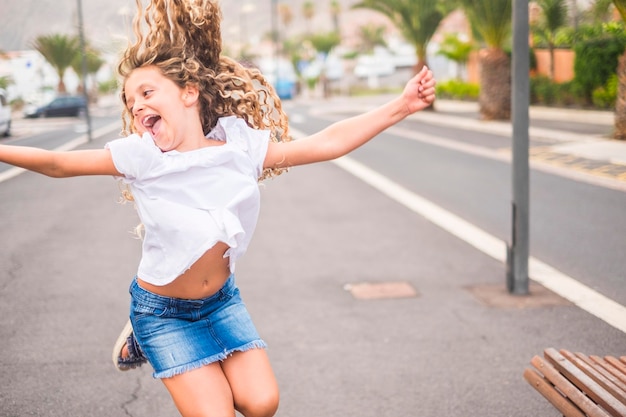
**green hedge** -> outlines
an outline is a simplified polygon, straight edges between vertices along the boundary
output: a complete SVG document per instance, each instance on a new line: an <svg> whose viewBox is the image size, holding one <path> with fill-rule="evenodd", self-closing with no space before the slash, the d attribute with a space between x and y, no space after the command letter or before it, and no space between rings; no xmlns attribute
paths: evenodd
<svg viewBox="0 0 626 417"><path fill-rule="evenodd" d="M480 88L478 84L465 82L458 80L451 80L444 82L438 83L436 87L436 93L438 97L442 98L462 100L476 100L479 96Z"/></svg>
<svg viewBox="0 0 626 417"><path fill-rule="evenodd" d="M601 109L613 109L616 103L618 92L618 86L619 82L616 74L613 74L607 81L605 85L597 88L593 92L592 99L595 107Z"/></svg>
<svg viewBox="0 0 626 417"><path fill-rule="evenodd" d="M557 83L551 80L546 76L536 76L530 78L530 98L531 104L535 104L551 106L585 106L584 100L581 96L579 89L576 88L573 82Z"/></svg>
<svg viewBox="0 0 626 417"><path fill-rule="evenodd" d="M585 40L574 47L576 58L574 64L575 77L573 81L575 90L580 93L587 105L593 104L593 92L597 89L605 86L609 78L616 73L617 65L619 57L624 51L626 44L624 36L613 36L608 35L598 38Z"/></svg>

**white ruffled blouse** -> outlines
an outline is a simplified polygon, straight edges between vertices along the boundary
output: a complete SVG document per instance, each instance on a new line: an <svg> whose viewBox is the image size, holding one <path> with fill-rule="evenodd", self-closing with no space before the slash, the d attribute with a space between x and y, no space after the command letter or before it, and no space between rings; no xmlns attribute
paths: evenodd
<svg viewBox="0 0 626 417"><path fill-rule="evenodd" d="M139 278L155 285L166 285L190 268L204 253L218 242L225 242L229 247L224 257L229 257L230 271L234 272L235 261L245 253L257 223L260 206L258 179L261 175L269 141L269 132L248 127L244 120L233 116L220 119L207 138L225 141L224 145L207 147L187 152L170 151L162 152L147 133L141 136L134 134L105 144L111 152L116 169L124 175L120 179L129 186L134 198L139 216L144 228L142 255L137 274Z"/></svg>

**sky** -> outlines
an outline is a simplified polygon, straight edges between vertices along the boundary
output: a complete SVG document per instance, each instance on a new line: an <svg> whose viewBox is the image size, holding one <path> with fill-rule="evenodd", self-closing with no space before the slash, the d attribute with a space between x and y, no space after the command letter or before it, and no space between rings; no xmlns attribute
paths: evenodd
<svg viewBox="0 0 626 417"><path fill-rule="evenodd" d="M0 0L0 51L13 51L31 49L32 43L37 36L58 33L77 33L78 29L77 7L80 1L83 11L84 31L88 40L99 48L105 48L118 41L127 39L131 22L135 9L135 0ZM239 43L244 36L252 43L259 42L263 36L269 32L271 23L271 0L221 0L223 16L222 33L225 44ZM330 0L317 0L315 3L317 12L312 24L316 31L330 30L331 21L329 9ZM346 27L361 19L364 14L371 17L376 12L350 10L350 6L357 0L341 0L343 13L343 22ZM302 5L305 0L277 0L291 5L295 19L287 31L293 32L304 29L304 20L301 16Z"/></svg>

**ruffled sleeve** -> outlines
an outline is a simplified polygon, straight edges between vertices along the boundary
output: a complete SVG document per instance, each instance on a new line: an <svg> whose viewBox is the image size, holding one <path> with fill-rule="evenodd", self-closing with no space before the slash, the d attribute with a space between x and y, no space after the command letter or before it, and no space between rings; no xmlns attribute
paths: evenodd
<svg viewBox="0 0 626 417"><path fill-rule="evenodd" d="M217 124L213 130L207 135L207 138L225 141L236 146L248 155L258 177L262 175L264 162L269 144L270 132L266 130L260 130L251 128L246 124L244 120L235 116L227 116L219 119Z"/></svg>
<svg viewBox="0 0 626 417"><path fill-rule="evenodd" d="M154 143L151 137L146 133L141 137L135 134L109 142L104 146L111 151L112 159L116 169L123 174L123 181L128 182L143 178L146 174L150 172L151 168L162 159L162 153Z"/></svg>

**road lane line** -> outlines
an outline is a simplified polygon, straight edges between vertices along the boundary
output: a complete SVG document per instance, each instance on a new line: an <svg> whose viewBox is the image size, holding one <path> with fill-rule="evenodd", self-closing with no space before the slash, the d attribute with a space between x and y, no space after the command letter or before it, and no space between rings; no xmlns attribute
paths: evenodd
<svg viewBox="0 0 626 417"><path fill-rule="evenodd" d="M421 197L362 164L348 157L343 157L333 161L337 165L389 197L430 221L446 231L495 259L501 262L506 262L506 243L480 229L448 211ZM533 257L529 257L529 278L535 281L610 325L626 333L626 307L625 307Z"/></svg>

